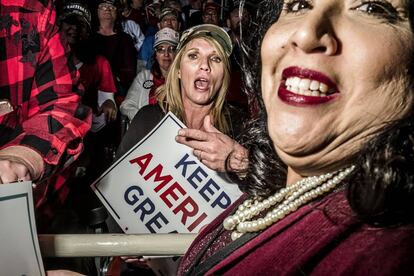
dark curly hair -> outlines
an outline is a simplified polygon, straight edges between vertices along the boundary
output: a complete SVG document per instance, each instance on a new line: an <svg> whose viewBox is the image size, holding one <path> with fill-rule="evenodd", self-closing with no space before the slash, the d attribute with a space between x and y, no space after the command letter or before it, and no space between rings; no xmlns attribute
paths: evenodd
<svg viewBox="0 0 414 276"><path fill-rule="evenodd" d="M357 170L348 177L347 196L350 205L356 214L364 221L373 225L382 226L410 222L414 222L414 106L411 112L404 118L398 121L385 124L383 129L370 140L363 148L359 158L356 162ZM260 47L265 33L278 18L282 9L283 1L277 0L263 0L258 4L256 28L254 32L250 32L249 42L243 45L245 53L251 53L250 57L244 57L243 64L245 90L259 105L259 115L249 123L245 134L240 141L249 151L249 170L246 177L240 182L240 188L248 194L258 196L267 196L277 191L286 185L287 168L277 155L267 129L267 117L260 91L261 68ZM407 0L410 22L414 31L414 0ZM409 74L414 77L414 52ZM411 83L412 91L414 91L414 85ZM239 4L244 6L244 0Z"/></svg>

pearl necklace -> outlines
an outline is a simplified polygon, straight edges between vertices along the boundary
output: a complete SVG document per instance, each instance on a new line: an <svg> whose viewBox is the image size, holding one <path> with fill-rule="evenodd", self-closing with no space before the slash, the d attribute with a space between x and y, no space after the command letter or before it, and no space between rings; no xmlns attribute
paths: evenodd
<svg viewBox="0 0 414 276"><path fill-rule="evenodd" d="M265 229L295 211L300 207L322 195L331 191L348 175L354 170L355 166L353 165L349 167L332 173L325 174L318 176L313 176L304 178L292 185L283 188L263 201L260 201L256 198L246 200L239 206L234 215L229 216L223 221L223 225L226 230L234 230L231 235L232 241L240 237L245 233L250 232L257 232ZM273 206L272 210L268 211L264 218L251 219Z"/></svg>

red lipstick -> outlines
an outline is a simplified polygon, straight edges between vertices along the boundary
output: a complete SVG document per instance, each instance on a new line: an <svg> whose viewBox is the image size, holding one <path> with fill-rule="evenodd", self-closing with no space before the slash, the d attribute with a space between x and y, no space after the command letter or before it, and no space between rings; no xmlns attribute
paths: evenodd
<svg viewBox="0 0 414 276"><path fill-rule="evenodd" d="M319 72L308 69L305 69L297 67L288 67L282 72L282 76L283 80L280 85L278 92L279 98L284 102L290 105L299 106L306 106L322 104L329 102L333 100L338 97L339 93L335 83L331 80L325 75ZM307 79L314 80L327 85L329 89L325 96L310 96L298 94L288 90L285 83L286 79L290 78L292 77L298 77L302 79Z"/></svg>

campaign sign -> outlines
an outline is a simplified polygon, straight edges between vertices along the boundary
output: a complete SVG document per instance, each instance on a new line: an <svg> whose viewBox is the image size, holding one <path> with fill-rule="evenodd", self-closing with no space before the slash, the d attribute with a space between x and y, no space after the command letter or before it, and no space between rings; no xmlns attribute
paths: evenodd
<svg viewBox="0 0 414 276"><path fill-rule="evenodd" d="M43 264L39 247L36 229L34 213L31 182L22 182L22 183L0 184L0 216L1 220L0 227L0 261L1 275L45 275Z"/></svg>
<svg viewBox="0 0 414 276"><path fill-rule="evenodd" d="M242 195L237 185L226 180L225 174L218 173L208 168L192 154L192 149L175 141L178 130L185 127L183 123L171 113L168 113L152 131L121 158L116 161L105 173L92 184L92 188L116 221L126 233L169 233L173 232L184 233L198 233L202 227L210 222Z"/></svg>

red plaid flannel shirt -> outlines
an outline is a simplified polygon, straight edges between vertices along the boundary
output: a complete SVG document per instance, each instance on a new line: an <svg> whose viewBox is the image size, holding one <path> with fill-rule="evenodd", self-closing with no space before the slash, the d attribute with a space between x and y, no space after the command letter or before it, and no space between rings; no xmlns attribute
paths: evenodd
<svg viewBox="0 0 414 276"><path fill-rule="evenodd" d="M16 146L28 147L41 155L44 162L44 169L34 191L37 211L41 210L41 215L51 215L54 211L47 207L63 200L68 191L64 184L65 178L56 173L78 156L82 150L82 138L90 128L90 109L80 104L79 75L68 54L68 46L62 42L55 23L56 15L52 0L0 0L0 99L7 99L11 104L14 110L6 115L0 116L0 150Z"/></svg>

